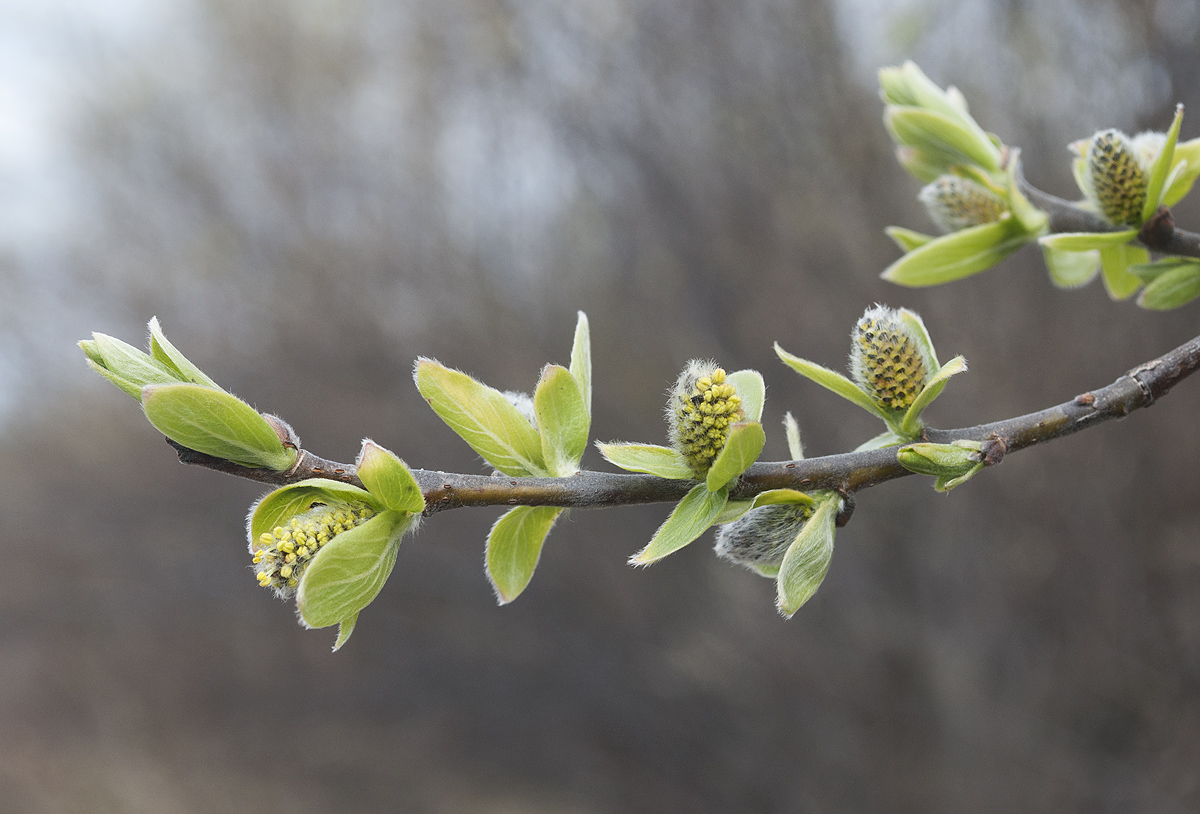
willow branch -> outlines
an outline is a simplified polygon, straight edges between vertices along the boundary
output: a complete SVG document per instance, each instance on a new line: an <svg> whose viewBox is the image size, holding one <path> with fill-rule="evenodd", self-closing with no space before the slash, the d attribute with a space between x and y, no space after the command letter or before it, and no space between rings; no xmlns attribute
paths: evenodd
<svg viewBox="0 0 1200 814"><path fill-rule="evenodd" d="M1050 218L1049 229L1051 233L1093 232L1093 233L1119 231L1124 228L1112 224L1096 213L1034 187L1022 178L1019 181L1021 190L1034 206L1048 213ZM1200 258L1200 234L1176 228L1173 216L1167 207L1161 207L1142 227L1137 237L1137 242L1147 249L1162 254Z"/></svg>
<svg viewBox="0 0 1200 814"><path fill-rule="evenodd" d="M1200 366L1200 335L1168 353L1136 367L1109 385L1079 395L1067 402L1027 415L972 427L948 430L925 429L926 440L945 444L959 439L984 442L985 463L996 464L1007 454L1089 428L1149 406ZM426 515L458 507L531 505L584 508L597 508L679 501L696 483L692 481L664 479L656 476L583 471L567 478L526 478L448 473L414 468L413 473L421 487L427 504ZM894 447L793 461L755 463L744 473L731 493L731 499L747 499L768 489L791 488L806 491L832 489L848 494L913 473L899 465ZM279 472L245 467L168 442L177 450L180 461L279 487L317 476L362 486L352 465L330 461L303 450L291 471Z"/></svg>

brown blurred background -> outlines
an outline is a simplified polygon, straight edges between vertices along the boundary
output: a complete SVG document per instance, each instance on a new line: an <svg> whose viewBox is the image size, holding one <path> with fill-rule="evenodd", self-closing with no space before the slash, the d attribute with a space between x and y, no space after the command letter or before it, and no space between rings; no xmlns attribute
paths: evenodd
<svg viewBox="0 0 1200 814"><path fill-rule="evenodd" d="M3 65L42 127L0 166L0 456L0 811L9 812L1003 812L1200 811L1200 549L1198 383L1188 381L1152 410L1011 458L945 498L916 477L863 493L819 594L789 622L774 612L772 583L713 558L710 537L646 571L624 565L666 515L666 507L573 513L553 531L531 588L512 606L497 608L482 571L483 540L498 512L465 509L436 517L403 545L395 573L345 649L331 656L332 631L306 632L249 572L242 518L260 487L180 465L129 399L88 371L74 343L96 329L138 343L152 314L205 371L262 409L285 415L314 452L345 461L368 434L416 466L482 473L479 460L426 409L410 381L412 359L429 354L506 389L529 389L545 361L566 362L577 308L589 312L595 345L595 438L662 441L661 395L687 358L705 355L767 376L768 459L785 458L782 412L797 414L811 455L844 451L878 431L871 421L780 365L770 344L839 367L853 319L876 300L921 311L944 357L962 352L971 364L928 415L943 428L997 419L1065 400L1196 334L1198 305L1162 315L1108 301L1098 284L1074 293L1053 290L1033 248L979 277L931 291L900 290L876 276L896 255L884 225L931 229L882 129L873 71L911 56L938 82L958 84L984 126L1024 149L1028 177L1048 191L1073 196L1065 144L1105 126L1163 129L1177 100L1190 106L1183 137L1200 136L1200 11L1195 0L1048 3L837 0L487 0L135 0L3 5ZM1182 224L1200 228L1200 205L1187 200L1175 210Z"/></svg>

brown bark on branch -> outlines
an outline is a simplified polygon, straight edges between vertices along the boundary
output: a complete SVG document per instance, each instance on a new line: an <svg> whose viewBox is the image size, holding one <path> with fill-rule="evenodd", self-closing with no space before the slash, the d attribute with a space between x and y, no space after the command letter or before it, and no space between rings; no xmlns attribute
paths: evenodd
<svg viewBox="0 0 1200 814"><path fill-rule="evenodd" d="M925 436L928 441L947 443L957 440L983 441L988 463L998 463L1006 454L1082 430L1151 405L1200 366L1200 335L1168 353L1136 367L1109 385L1079 395L1068 402L1031 414L967 428L947 430L926 429ZM596 508L679 501L696 482L670 480L651 475L582 471L568 478L519 478L497 475L459 474L413 469L427 502L426 515L464 506L538 505L583 508ZM895 447L792 461L754 463L731 492L731 499L747 499L772 488L791 488L806 491L831 488L847 494L913 473L898 464ZM178 451L180 461L279 487L312 477L330 478L361 486L353 465L328 461L303 450L296 464L288 473L248 468L168 442Z"/></svg>

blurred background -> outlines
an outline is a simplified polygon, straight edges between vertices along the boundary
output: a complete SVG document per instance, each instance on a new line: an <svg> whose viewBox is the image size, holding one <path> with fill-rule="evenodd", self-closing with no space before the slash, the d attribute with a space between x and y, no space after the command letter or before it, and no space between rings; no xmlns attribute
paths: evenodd
<svg viewBox="0 0 1200 814"><path fill-rule="evenodd" d="M648 570L625 565L665 516L667 506L573 513L553 531L530 589L514 605L497 608L482 569L484 538L498 511L469 509L436 516L403 545L394 575L344 650L332 656L333 631L305 632L249 571L243 519L260 486L181 465L129 399L88 370L74 343L98 330L140 344L150 316L211 376L260 408L284 415L317 454L348 461L368 435L419 467L483 473L481 463L423 404L409 378L413 358L428 354L505 389L531 389L544 362L567 362L577 308L589 313L595 346L595 438L662 442L662 395L686 360L701 355L766 374L767 459L786 458L781 415L797 414L811 456L845 451L878 431L871 419L782 367L770 345L840 368L853 320L874 301L921 311L944 358L962 352L971 363L927 416L941 428L995 420L1064 401L1197 334L1197 305L1160 315L1108 300L1098 283L1073 293L1052 289L1034 248L971 280L932 290L901 290L877 278L898 253L881 230L890 223L931 230L881 126L874 71L913 57L936 82L960 86L982 125L1023 148L1028 178L1048 191L1074 198L1066 143L1104 127L1164 129L1175 101L1189 106L1182 137L1200 137L1200 7L1195 0L1048 3L849 0L405 0L3 0L0 16L0 796L4 812L994 812L1200 811L1200 544L1198 382L1188 381L1150 411L1015 456L946 497L916 477L862 493L820 593L789 622L774 612L772 583L713 557L710 536ZM1189 199L1175 210L1182 225L1200 229L1200 205Z"/></svg>

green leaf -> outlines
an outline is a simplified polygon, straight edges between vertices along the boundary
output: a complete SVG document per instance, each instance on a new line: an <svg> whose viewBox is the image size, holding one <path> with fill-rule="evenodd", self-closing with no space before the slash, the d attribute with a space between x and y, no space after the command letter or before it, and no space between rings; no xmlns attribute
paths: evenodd
<svg viewBox="0 0 1200 814"><path fill-rule="evenodd" d="M725 444L714 460L706 476L707 487L711 491L718 491L745 472L758 458L765 444L765 432L760 422L738 422L731 425Z"/></svg>
<svg viewBox="0 0 1200 814"><path fill-rule="evenodd" d="M584 403L585 410L590 418L591 412L592 380L592 365L590 343L590 330L587 315L579 310L571 354L570 371L577 384Z"/></svg>
<svg viewBox="0 0 1200 814"><path fill-rule="evenodd" d="M940 237L908 253L893 263L881 274L882 278L897 284L913 287L925 287L953 281L984 271L1010 255L1036 236L1024 231L1016 218L1008 217L1001 220L960 230Z"/></svg>
<svg viewBox="0 0 1200 814"><path fill-rule="evenodd" d="M1183 114L1183 105L1178 104L1173 121L1160 154L1150 172L1147 183L1147 194L1140 220L1144 222L1150 218L1161 204L1168 177L1172 169L1175 149L1181 126Z"/></svg>
<svg viewBox="0 0 1200 814"><path fill-rule="evenodd" d="M1141 281L1127 269L1132 265L1149 263L1149 253L1144 249L1128 245L1116 245L1103 248L1100 251L1102 278L1110 298L1120 301L1129 298L1141 285Z"/></svg>
<svg viewBox="0 0 1200 814"><path fill-rule="evenodd" d="M249 405L226 392L195 384L178 384L149 385L142 389L142 403L148 420L164 435L187 448L250 467L284 471L291 467L296 457L296 451L285 448L271 425Z"/></svg>
<svg viewBox="0 0 1200 814"><path fill-rule="evenodd" d="M909 252L934 240L935 236L896 226L888 226L884 231L899 247L903 252Z"/></svg>
<svg viewBox="0 0 1200 814"><path fill-rule="evenodd" d="M924 184L928 184L947 172L954 163L943 154L932 154L914 147L900 145L895 148L895 156L898 164L914 178Z"/></svg>
<svg viewBox="0 0 1200 814"><path fill-rule="evenodd" d="M693 541L710 528L721 513L728 499L728 493L724 490L713 492L704 484L699 484L684 497L657 531L648 545L630 559L630 565L648 565L680 549Z"/></svg>
<svg viewBox="0 0 1200 814"><path fill-rule="evenodd" d="M349 639L353 632L357 622L358 614L356 613L347 619L342 620L339 624L339 631L333 648L333 652L337 652Z"/></svg>
<svg viewBox="0 0 1200 814"><path fill-rule="evenodd" d="M1060 233L1041 237L1037 240L1041 246L1067 252L1079 252L1121 245L1129 242L1137 237L1138 232L1134 229L1126 229L1121 231L1107 232L1094 232Z"/></svg>
<svg viewBox="0 0 1200 814"><path fill-rule="evenodd" d="M150 346L151 356L158 361L176 372L181 380L210 387L216 389L222 389L210 378L191 362L168 341L163 333L156 317L152 317L148 325L150 336Z"/></svg>
<svg viewBox="0 0 1200 814"><path fill-rule="evenodd" d="M933 156L945 156L948 163L977 164L992 173L1000 170L1000 154L995 145L977 126L973 128L965 124L962 117L956 117L932 110L912 107L894 106L886 109L884 115L885 126L897 144L914 147Z"/></svg>
<svg viewBox="0 0 1200 814"><path fill-rule="evenodd" d="M1139 278L1144 284L1149 284L1167 272L1178 268L1195 266L1199 261L1192 258L1168 256L1152 262L1130 265L1128 271Z"/></svg>
<svg viewBox="0 0 1200 814"><path fill-rule="evenodd" d="M1077 288L1090 282L1100 270L1100 258L1098 250L1078 251L1064 251L1043 243L1041 247L1051 280L1056 287L1067 289Z"/></svg>
<svg viewBox="0 0 1200 814"><path fill-rule="evenodd" d="M874 437L856 447L853 451L857 452L881 449L906 443L911 439L903 437L890 429Z"/></svg>
<svg viewBox="0 0 1200 814"><path fill-rule="evenodd" d="M848 378L841 374L817 364L795 356L783 350L776 342L774 348L777 354L784 363L800 374L857 405L885 421L889 418L874 402L869 396Z"/></svg>
<svg viewBox="0 0 1200 814"><path fill-rule="evenodd" d="M329 627L354 617L376 597L393 569L401 535L418 521L418 516L392 511L384 511L362 524L339 534L321 548L303 572L297 592L297 606L302 622L310 628Z"/></svg>
<svg viewBox="0 0 1200 814"><path fill-rule="evenodd" d="M500 604L507 604L521 594L528 584L537 565L545 538L563 510L556 507L519 506L503 514L493 526L487 539L486 560L487 572Z"/></svg>
<svg viewBox="0 0 1200 814"><path fill-rule="evenodd" d="M956 356L940 368L929 380L905 413L900 426L900 435L911 438L920 432L920 416L923 412L943 390L949 378L967 370L966 360L961 356Z"/></svg>
<svg viewBox="0 0 1200 814"><path fill-rule="evenodd" d="M727 383L732 384L740 399L746 421L761 421L765 398L765 384L762 376L758 371L747 369L728 374Z"/></svg>
<svg viewBox="0 0 1200 814"><path fill-rule="evenodd" d="M383 506L366 491L354 485L328 479L312 478L284 486L272 491L259 500L251 510L249 521L249 538L254 545L262 534L271 532L276 526L284 525L290 518L306 512L315 505L320 504L335 507L359 507L367 505L379 511Z"/></svg>
<svg viewBox="0 0 1200 814"><path fill-rule="evenodd" d="M543 458L551 475L562 477L573 475L578 469L580 460L587 445L590 421L587 407L574 377L567 369L557 365L547 365L543 370L534 395L534 407L537 420Z"/></svg>
<svg viewBox="0 0 1200 814"><path fill-rule="evenodd" d="M984 468L984 463L980 462L963 474L956 476L951 476L947 475L938 477L934 485L935 491L946 493L955 488L973 477Z"/></svg>
<svg viewBox="0 0 1200 814"><path fill-rule="evenodd" d="M1190 302L1200 295L1200 262L1193 262L1186 265L1181 265L1164 273L1148 285L1138 299L1138 305L1144 308L1155 310L1169 310Z"/></svg>
<svg viewBox="0 0 1200 814"><path fill-rule="evenodd" d="M939 367L940 363L930 335L920 315L907 308L901 308L896 313L901 323L909 327L922 353L927 357L934 368Z"/></svg>
<svg viewBox="0 0 1200 814"><path fill-rule="evenodd" d="M596 446L603 457L611 463L623 469L630 471L650 474L669 479L690 480L694 478L694 473L677 451L671 448L655 445L616 442L610 443L596 442Z"/></svg>
<svg viewBox="0 0 1200 814"><path fill-rule="evenodd" d="M425 510L425 501L420 487L406 464L393 453L368 439L364 439L362 449L357 464L357 474L372 496L388 509L401 512L420 513Z"/></svg>
<svg viewBox="0 0 1200 814"><path fill-rule="evenodd" d="M142 388L151 384L174 384L180 381L176 373L144 352L120 340L102 333L93 333L93 339L89 344L79 343L92 364L88 365L132 397L140 401Z"/></svg>
<svg viewBox="0 0 1200 814"><path fill-rule="evenodd" d="M781 564L777 577L777 606L784 616L791 617L817 590L828 572L833 550L836 517L840 508L840 498L830 497L820 502L810 519L805 523L787 551Z"/></svg>
<svg viewBox="0 0 1200 814"><path fill-rule="evenodd" d="M713 525L721 525L736 521L753 508L753 500L729 500L718 516L713 521Z"/></svg>
<svg viewBox="0 0 1200 814"><path fill-rule="evenodd" d="M762 491L751 502L751 508L758 508L769 505L781 505L800 504L812 506L817 502L809 495L801 491L784 488Z"/></svg>
<svg viewBox="0 0 1200 814"><path fill-rule="evenodd" d="M796 421L790 412L786 412L783 421L789 450L792 460L803 460L804 455L799 428Z"/></svg>
<svg viewBox="0 0 1200 814"><path fill-rule="evenodd" d="M1163 195L1162 204L1168 207L1172 207L1186 196L1192 188L1200 174L1200 137L1177 145L1174 152L1174 166Z"/></svg>
<svg viewBox="0 0 1200 814"><path fill-rule="evenodd" d="M493 467L504 474L516 477L529 476L551 476L545 465L538 433L502 393L481 383L464 373L449 369L434 360L423 358L417 360L414 376L419 390L439 417Z"/></svg>

